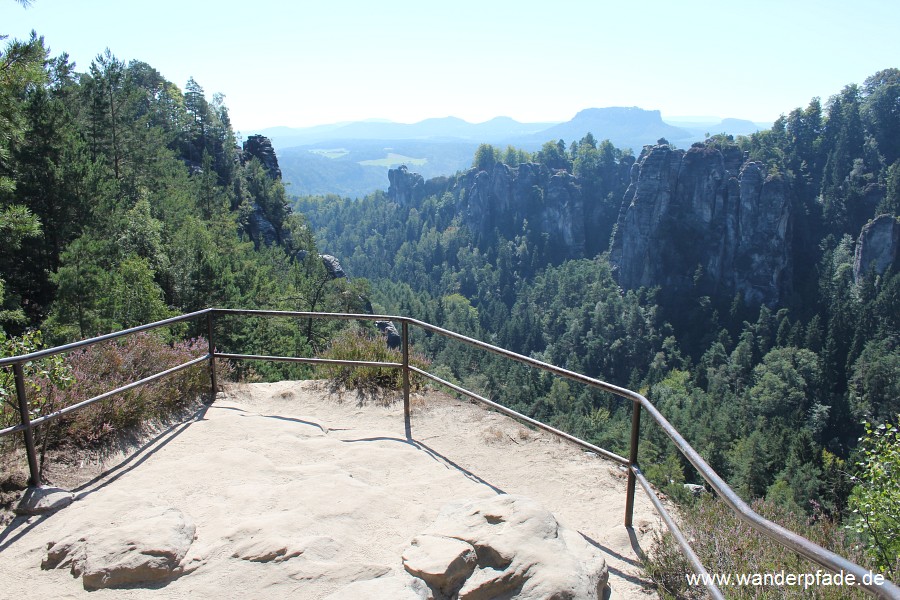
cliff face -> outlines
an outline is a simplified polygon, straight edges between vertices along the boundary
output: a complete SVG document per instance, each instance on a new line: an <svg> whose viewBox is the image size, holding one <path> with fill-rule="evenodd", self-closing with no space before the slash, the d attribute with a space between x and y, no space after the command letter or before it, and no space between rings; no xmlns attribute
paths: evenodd
<svg viewBox="0 0 900 600"><path fill-rule="evenodd" d="M665 143L645 149L631 170L631 183L625 196L611 250L611 261L617 270L619 282L623 287L660 286L670 294L697 288L706 294L719 296L738 293L750 304L777 302L790 285L792 265L790 256L791 212L786 187L780 178L767 176L761 163L743 161L742 151L735 146L720 148L698 145L687 150L673 150Z"/></svg>
<svg viewBox="0 0 900 600"><path fill-rule="evenodd" d="M499 162L491 172L470 170L459 180L458 187L466 193L460 195L460 209L466 216L465 221L481 234L489 234L495 229L508 238L521 234L526 221L536 235L545 234L566 258L584 257L585 244L584 205L580 187L575 177L564 171L552 171L542 165L527 162L513 168Z"/></svg>
<svg viewBox="0 0 900 600"><path fill-rule="evenodd" d="M456 200L456 208L466 224L479 236L489 236L496 230L509 240L528 231L536 239L546 238L547 248L554 260L592 256L607 249L609 232L615 217L603 201L609 193L607 187L624 189L632 157L627 157L603 176L603 187L585 193L582 180L563 170L553 170L537 163L522 163L515 168L498 162L490 171L468 170L453 178L437 178L424 181L420 175L409 172L405 166L390 170L388 197L399 204L407 205L421 201L425 197L450 192ZM596 229L604 229L606 234L596 235Z"/></svg>
<svg viewBox="0 0 900 600"><path fill-rule="evenodd" d="M261 135L251 135L243 144L242 162L247 162L253 158L258 158L270 176L274 179L281 179L282 175L275 152L270 139Z"/></svg>
<svg viewBox="0 0 900 600"><path fill-rule="evenodd" d="M863 227L856 246L854 264L854 275L857 282L864 278L869 268L873 268L878 275L882 274L890 267L895 264L900 253L900 222L890 214L885 214L879 216Z"/></svg>

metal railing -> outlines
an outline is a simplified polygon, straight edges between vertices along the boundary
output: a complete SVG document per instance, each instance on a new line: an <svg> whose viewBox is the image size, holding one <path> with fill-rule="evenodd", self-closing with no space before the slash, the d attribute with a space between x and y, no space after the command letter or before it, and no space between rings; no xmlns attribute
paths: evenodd
<svg viewBox="0 0 900 600"><path fill-rule="evenodd" d="M879 598L900 599L900 588L888 581L880 584L874 582L868 570L764 518L751 509L719 476L643 394L565 369L411 318L403 316L209 308L169 319L25 355L0 359L0 367L13 367L21 424L0 430L0 437L22 431L24 438L30 473L29 485L40 486L40 478L32 432L34 428L114 395L207 361L213 398L218 388L215 370L215 359L270 361L378 367L401 369L406 435L411 435L410 408L410 374L415 373L525 423L546 431L626 467L628 474L624 522L627 527L632 527L635 490L639 483L668 528L696 574L700 577L712 598L720 599L724 597L642 472L637 462L642 411L646 411L699 473L739 518L770 539L836 574L852 574L857 585ZM617 395L631 402L633 407L629 457L622 457L501 405L410 364L409 355L409 326L442 336L576 382ZM191 320L205 318L209 348L206 354L169 369L36 419L30 420L25 388L23 365L32 361L136 333ZM401 324L401 362L379 362L223 353L215 351L215 318L220 315L250 316L397 322Z"/></svg>

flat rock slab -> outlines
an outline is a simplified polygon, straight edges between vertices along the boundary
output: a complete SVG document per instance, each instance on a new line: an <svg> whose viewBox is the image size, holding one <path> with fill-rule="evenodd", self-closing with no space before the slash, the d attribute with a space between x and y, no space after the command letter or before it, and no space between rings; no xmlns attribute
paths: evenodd
<svg viewBox="0 0 900 600"><path fill-rule="evenodd" d="M429 593L429 589L421 579L401 575L397 576L386 577L353 583L328 596L323 600L433 600L433 596Z"/></svg>
<svg viewBox="0 0 900 600"><path fill-rule="evenodd" d="M66 507L73 502L74 496L71 492L59 488L51 487L31 487L26 490L15 511L19 515L30 516L54 512Z"/></svg>

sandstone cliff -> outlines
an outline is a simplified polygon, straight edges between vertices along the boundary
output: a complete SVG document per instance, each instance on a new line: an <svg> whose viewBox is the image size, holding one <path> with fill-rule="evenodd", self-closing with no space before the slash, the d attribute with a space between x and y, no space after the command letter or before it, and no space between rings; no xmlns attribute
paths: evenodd
<svg viewBox="0 0 900 600"><path fill-rule="evenodd" d="M745 162L739 147L696 144L688 150L673 150L664 142L644 150L632 169L631 184L627 190L611 248L611 259L622 287L661 286L667 293L676 294L690 290L717 296L740 294L747 304L775 304L790 286L792 274L791 249L791 207L785 184L779 176L767 174L762 163Z"/></svg>
<svg viewBox="0 0 900 600"><path fill-rule="evenodd" d="M889 214L882 214L863 227L856 246L854 264L854 274L856 281L860 281L866 274L869 268L873 268L878 275L883 274L887 269L896 264L897 258L900 253L900 221L896 218Z"/></svg>
<svg viewBox="0 0 900 600"><path fill-rule="evenodd" d="M536 236L546 235L561 257L576 258L584 256L585 246L585 208L578 179L566 171L549 169L543 165L528 162L513 168L498 162L490 173L473 169L466 172L457 185L466 193L460 195L459 207L467 222L482 234L488 234L495 229L508 238L521 234L526 221Z"/></svg>
<svg viewBox="0 0 900 600"><path fill-rule="evenodd" d="M275 152L270 139L261 135L250 135L243 144L242 162L247 162L253 158L257 158L262 164L270 176L274 179L281 179L282 175Z"/></svg>
<svg viewBox="0 0 900 600"><path fill-rule="evenodd" d="M521 235L528 235L534 240L544 240L552 262L595 255L607 249L609 236L615 217L615 209L610 212L608 197L624 189L633 157L626 156L619 164L593 182L589 189L585 189L583 180L564 170L555 170L538 163L523 163L513 167L499 162L488 171L473 168L450 178L443 177L425 180L418 174L409 172L405 166L390 170L388 198L402 205L414 205L429 196L450 193L455 200L457 212L478 237L491 235L496 231L508 239Z"/></svg>

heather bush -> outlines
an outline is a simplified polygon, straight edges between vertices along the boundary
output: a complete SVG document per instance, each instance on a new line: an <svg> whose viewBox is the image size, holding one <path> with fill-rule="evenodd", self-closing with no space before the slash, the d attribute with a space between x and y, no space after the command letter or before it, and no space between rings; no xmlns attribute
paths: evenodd
<svg viewBox="0 0 900 600"><path fill-rule="evenodd" d="M370 333L358 327L348 327L335 336L319 357L334 360L345 360L401 363L402 359L400 351L389 349L383 337L379 335ZM321 377L328 379L336 386L354 390L367 394L376 394L388 390L402 390L402 370L397 368L379 367L360 367L326 364L317 366L317 374ZM425 357L410 353L410 364L424 370L431 364ZM425 379L411 372L410 377L410 389L415 391L424 387Z"/></svg>
<svg viewBox="0 0 900 600"><path fill-rule="evenodd" d="M81 402L116 388L178 365L205 354L208 348L207 341L201 338L169 343L154 334L145 332L79 349L66 355L50 357L29 363L25 367L26 389L32 419ZM163 378L118 394L66 415L36 430L36 443L43 453L49 448L65 444L81 447L91 447L105 442L131 428L172 416L210 391L209 372L205 362ZM3 396L1 419L4 427L20 422L11 370L4 370L0 384ZM39 349L40 337L29 333L5 350L7 354L19 354ZM21 436L6 436L1 452L12 453ZM230 375L230 367L224 360L216 363L219 382Z"/></svg>
<svg viewBox="0 0 900 600"><path fill-rule="evenodd" d="M704 497L693 504L680 507L680 527L710 575L785 573L816 573L821 567L786 549L757 532L736 517L725 503L712 497ZM812 516L794 513L765 500L756 500L752 505L753 509L764 517L866 568L873 566L859 545L856 536L817 508ZM704 586L689 586L687 575L693 572L671 535L666 533L657 535L644 563L645 573L655 582L662 597L684 599L707 598ZM747 584L720 586L726 597L746 599L794 598L840 599L869 597L864 591L846 586L813 586L806 589L802 586L763 586Z"/></svg>
<svg viewBox="0 0 900 600"><path fill-rule="evenodd" d="M74 382L66 395L66 405L75 404L110 390L181 364L206 353L209 346L204 338L198 338L167 344L151 333L139 333L125 338L92 346L72 353L67 360L73 372ZM80 445L93 445L134 426L150 421L163 419L177 412L202 395L210 393L209 372L206 363L201 364L127 391L73 413L66 421L67 437ZM217 364L217 374L221 380L228 376L229 366L221 360Z"/></svg>

